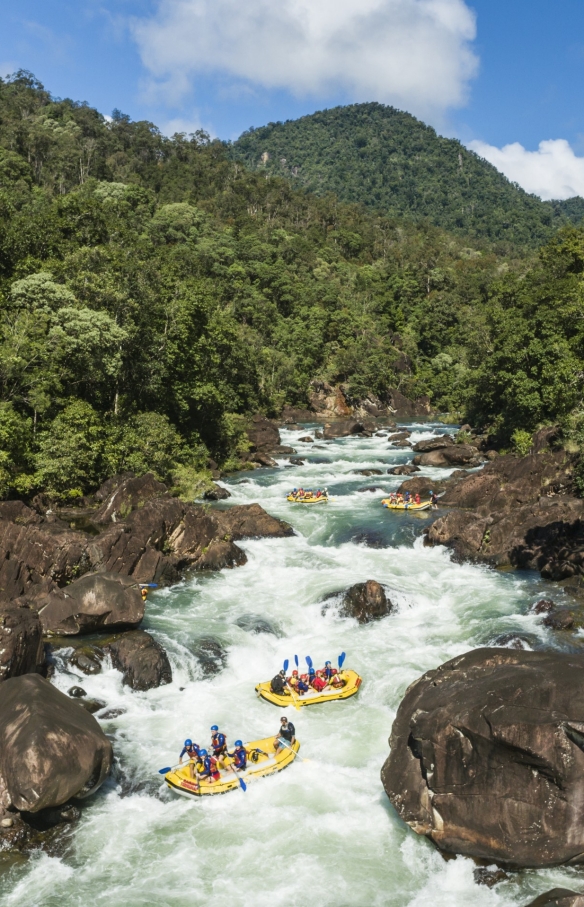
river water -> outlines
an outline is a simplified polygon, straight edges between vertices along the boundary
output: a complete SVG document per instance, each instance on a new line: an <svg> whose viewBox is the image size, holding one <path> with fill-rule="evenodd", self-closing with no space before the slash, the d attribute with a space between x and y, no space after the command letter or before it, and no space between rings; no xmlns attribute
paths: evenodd
<svg viewBox="0 0 584 907"><path fill-rule="evenodd" d="M311 460L303 467L263 470L230 480L231 504L258 502L270 513L289 520L297 532L293 538L242 542L249 561L244 567L193 578L149 596L145 626L165 647L173 664L173 684L143 693L131 692L111 666L92 678L60 668L54 682L65 691L75 683L123 714L101 722L113 741L118 763L114 776L83 809L83 816L62 859L41 854L10 867L0 861L0 901L4 907L102 905L109 907L195 907L215 901L233 907L292 907L315 903L323 907L434 907L522 905L554 885L578 886L578 874L571 870L517 873L493 889L475 885L473 861L460 857L448 861L397 819L380 784L379 771L388 751L387 738L404 689L423 672L459 654L515 630L529 635L536 645L551 642L528 606L551 590L536 574L498 572L477 566L453 564L446 549L422 547L421 532L432 515L391 513L380 506L381 492L359 490L375 484L389 492L403 480L386 474L388 467L411 460L411 452L391 449L385 437L299 444L303 430L282 432L282 439ZM163 787L156 769L175 763L185 737L208 743L210 725L218 723L229 738L258 739L276 732L281 712L254 696L254 683L271 678L286 658L310 656L319 664L342 653L365 680L358 696L346 702L289 712L302 745L301 756L289 769L224 796L192 801L177 797ZM396 608L385 620L363 626L338 616L334 607L323 608L323 597L370 578L384 583ZM215 637L228 650L224 670L207 678L192 651L201 637ZM331 503L313 508L287 505L285 492L297 485L329 487ZM256 634L238 626L238 619L260 615L276 632ZM427 424L411 426L413 443L445 428ZM355 469L380 468L385 475L363 478ZM447 476L446 470L427 470L435 478Z"/></svg>

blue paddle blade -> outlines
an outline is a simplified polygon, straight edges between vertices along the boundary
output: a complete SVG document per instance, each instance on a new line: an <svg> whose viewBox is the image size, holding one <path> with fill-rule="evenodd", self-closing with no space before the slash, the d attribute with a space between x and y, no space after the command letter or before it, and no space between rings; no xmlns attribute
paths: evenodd
<svg viewBox="0 0 584 907"><path fill-rule="evenodd" d="M344 651L338 658L338 667L340 671L341 669L346 657L346 653Z"/></svg>
<svg viewBox="0 0 584 907"><path fill-rule="evenodd" d="M305 660L309 668L312 668L313 664L312 660L310 656L306 656Z"/></svg>
<svg viewBox="0 0 584 907"><path fill-rule="evenodd" d="M158 770L160 774L165 774L169 773L172 769L172 767L167 767L159 770Z"/></svg>
<svg viewBox="0 0 584 907"><path fill-rule="evenodd" d="M296 668L300 667L299 666L299 660L297 655L294 655L294 657Z"/></svg>
<svg viewBox="0 0 584 907"><path fill-rule="evenodd" d="M289 661L290 660L286 659L283 664L283 668L286 673L288 670L289 665Z"/></svg>
<svg viewBox="0 0 584 907"><path fill-rule="evenodd" d="M239 778L238 779L239 783L243 791L246 792L247 788L247 787L243 779Z"/></svg>

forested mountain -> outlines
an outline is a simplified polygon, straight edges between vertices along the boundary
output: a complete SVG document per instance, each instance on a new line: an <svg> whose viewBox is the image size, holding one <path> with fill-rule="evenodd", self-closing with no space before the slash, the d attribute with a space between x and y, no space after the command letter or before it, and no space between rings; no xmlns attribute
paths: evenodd
<svg viewBox="0 0 584 907"><path fill-rule="evenodd" d="M358 202L392 217L428 218L433 224L469 237L483 237L497 243L538 245L550 238L554 230L569 220L581 221L584 211L584 200L576 199L558 203L546 203L512 183L492 165L464 147L459 141L438 136L434 130L409 114L378 103L364 103L324 110L297 120L275 123L245 132L231 147L233 157L251 168L290 179L300 186L321 195L331 192L346 203Z"/></svg>
<svg viewBox="0 0 584 907"><path fill-rule="evenodd" d="M210 454L228 469L236 452L245 450L244 419L257 409L276 416L284 403L305 405L312 378L342 383L354 399L396 387L407 395L430 394L436 408L466 412L498 429L503 437L579 410L584 369L582 329L584 232L572 228L560 233L539 256L498 254L488 243L449 233L426 222L418 224L296 189L285 179L249 169L231 159L227 147L203 134L165 138L152 124L115 113L111 123L85 104L53 99L29 73L19 73L0 84L0 495L30 495L41 488L66 499L85 493L111 473L152 470L188 495L196 488Z"/></svg>

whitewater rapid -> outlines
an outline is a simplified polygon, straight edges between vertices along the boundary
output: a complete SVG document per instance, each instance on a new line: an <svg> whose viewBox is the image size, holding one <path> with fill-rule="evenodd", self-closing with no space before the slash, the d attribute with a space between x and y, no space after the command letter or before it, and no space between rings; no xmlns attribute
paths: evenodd
<svg viewBox="0 0 584 907"><path fill-rule="evenodd" d="M432 515L391 513L380 507L381 491L359 491L373 485L389 492L404 480L387 474L388 468L411 459L411 452L391 449L384 436L302 444L307 427L299 431L282 431L282 441L313 461L301 467L262 470L225 481L233 496L225 506L259 501L269 513L289 520L297 532L292 538L240 542L249 559L245 567L197 576L149 596L144 626L166 647L173 668L173 683L141 694L122 686L120 673L108 665L101 674L89 677L60 665L53 682L65 692L75 683L122 714L100 722L113 741L117 762L115 774L85 808L64 858L37 854L26 862L0 860L0 899L4 906L75 907L88 904L112 907L196 907L214 902L231 907L334 907L450 907L520 905L557 884L569 887L578 876L574 870L517 873L493 889L475 885L473 861L460 857L446 862L432 845L406 828L393 812L379 780L393 718L406 687L423 672L467 650L517 630L545 643L548 633L528 610L530 604L550 592L548 585L532 573L502 573L475 566L454 564L445 549L423 547L420 534ZM258 739L277 732L281 711L255 697L254 683L271 678L286 658L311 656L318 664L347 652L346 664L364 676L360 695L346 702L288 712L302 745L300 759L279 775L253 782L247 792L191 801L176 797L162 785L157 769L175 763L185 737L207 744L212 724L219 724L229 739ZM371 578L384 584L396 609L386 619L362 627L322 605L323 596ZM218 639L228 652L224 669L213 678L205 677L193 650L201 636ZM299 484L310 487L329 486L330 504L304 508L287 504L284 493ZM252 634L238 626L237 620L252 613L270 622L276 634ZM444 427L414 425L412 443ZM382 469L382 476L362 477L355 469ZM445 477L447 470L426 470L432 477Z"/></svg>

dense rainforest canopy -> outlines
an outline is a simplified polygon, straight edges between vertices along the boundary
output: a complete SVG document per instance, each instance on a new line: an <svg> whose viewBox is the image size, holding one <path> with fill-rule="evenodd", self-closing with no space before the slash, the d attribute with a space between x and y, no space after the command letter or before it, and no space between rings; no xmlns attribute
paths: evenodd
<svg viewBox="0 0 584 907"><path fill-rule="evenodd" d="M191 495L210 456L229 469L235 453L245 449L244 420L254 410L276 416L285 403L305 405L313 378L343 384L350 398L385 394L392 386L411 396L429 393L437 410L467 412L475 419L495 427L504 439L557 417L571 419L577 433L584 361L582 324L584 231L570 226L557 233L539 255L523 244L507 245L506 254L483 238L448 232L430 222L400 218L296 188L287 179L234 162L230 148L202 133L165 138L152 123L133 121L116 111L110 122L85 104L53 99L30 74L19 72L0 86L0 495L29 495L43 489L67 499L87 492L113 472L149 470Z"/></svg>
<svg viewBox="0 0 584 907"><path fill-rule="evenodd" d="M334 192L341 201L361 203L392 217L427 218L434 224L469 238L485 237L503 251L514 245L538 246L550 238L559 226L570 221L579 222L584 215L584 200L579 198L561 202L545 202L512 183L493 166L456 140L438 136L434 130L407 113L378 103L362 103L320 111L293 121L275 123L245 132L231 147L232 157L249 167L273 175L286 177L300 186L318 194Z"/></svg>

